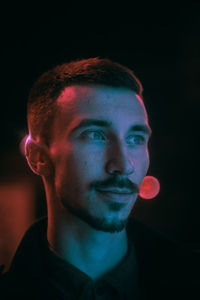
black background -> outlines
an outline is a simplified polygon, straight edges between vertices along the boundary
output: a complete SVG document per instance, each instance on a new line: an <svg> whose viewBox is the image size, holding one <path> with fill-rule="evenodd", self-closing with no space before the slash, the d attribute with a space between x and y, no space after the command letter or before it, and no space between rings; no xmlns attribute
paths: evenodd
<svg viewBox="0 0 200 300"><path fill-rule="evenodd" d="M200 37L199 8L194 6L184 7L152 7L151 5L142 7L114 7L110 10L104 7L93 7L91 13L83 6L71 7L51 7L51 13L47 12L46 8L34 7L13 7L2 10L1 39L1 80L2 84L1 103L1 152L3 161L6 153L19 151L19 142L27 132L26 125L26 103L30 87L39 75L55 65L78 58L98 57L107 57L125 65L133 70L143 84L145 101L153 133L150 143L151 166L148 173L158 178L161 185L160 194L154 199L150 200L138 199L135 209L135 216L154 226L169 236L196 247L200 247L199 231L200 227L200 205L197 179L199 175L199 120L200 98ZM1 173L12 172L13 164L2 163Z"/></svg>

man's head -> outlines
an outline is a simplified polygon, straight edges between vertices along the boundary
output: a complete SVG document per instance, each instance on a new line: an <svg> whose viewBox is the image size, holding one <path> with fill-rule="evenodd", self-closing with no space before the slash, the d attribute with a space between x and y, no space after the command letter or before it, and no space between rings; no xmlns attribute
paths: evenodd
<svg viewBox="0 0 200 300"><path fill-rule="evenodd" d="M27 159L33 171L40 175L46 183L46 188L53 190L55 201L60 204L62 208L96 229L111 232L123 230L137 197L140 185L149 168L148 142L150 130L146 111L142 99L142 85L132 72L125 67L106 59L93 58L73 62L56 67L41 76L31 90L28 105L28 112L29 138L26 144Z"/></svg>
<svg viewBox="0 0 200 300"><path fill-rule="evenodd" d="M66 87L79 84L88 85L104 85L112 87L121 87L131 89L142 98L142 93L143 89L140 82L131 70L115 62L113 62L108 59L91 58L89 59L84 59L62 64L57 66L41 75L33 85L29 94L27 114L28 114L28 124L32 137L36 138L39 137L44 139L45 143L50 143L51 137L51 129L57 108L57 98Z"/></svg>

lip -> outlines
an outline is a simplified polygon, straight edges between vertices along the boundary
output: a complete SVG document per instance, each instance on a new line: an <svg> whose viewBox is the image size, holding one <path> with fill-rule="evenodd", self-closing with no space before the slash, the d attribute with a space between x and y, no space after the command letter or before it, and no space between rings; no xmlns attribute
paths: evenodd
<svg viewBox="0 0 200 300"><path fill-rule="evenodd" d="M106 201L111 200L111 201L120 202L129 202L131 199L134 193L132 192L122 192L111 190L102 190L98 189L97 191L100 196Z"/></svg>
<svg viewBox="0 0 200 300"><path fill-rule="evenodd" d="M112 189L98 189L97 191L104 193L109 193L123 195L129 195L133 194L133 192L129 190Z"/></svg>

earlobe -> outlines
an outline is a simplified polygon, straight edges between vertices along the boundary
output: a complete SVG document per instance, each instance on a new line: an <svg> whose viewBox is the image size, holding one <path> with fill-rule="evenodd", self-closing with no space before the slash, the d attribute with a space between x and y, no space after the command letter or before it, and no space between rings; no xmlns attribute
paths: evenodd
<svg viewBox="0 0 200 300"><path fill-rule="evenodd" d="M51 166L50 161L48 157L48 155L46 151L42 145L31 138L28 138L25 145L25 155L29 166L34 173L40 176L44 176L46 177L50 175L51 171Z"/></svg>

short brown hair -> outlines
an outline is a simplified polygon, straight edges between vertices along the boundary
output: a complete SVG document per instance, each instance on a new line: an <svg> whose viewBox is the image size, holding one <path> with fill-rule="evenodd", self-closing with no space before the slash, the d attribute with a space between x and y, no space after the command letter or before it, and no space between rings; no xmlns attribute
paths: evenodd
<svg viewBox="0 0 200 300"><path fill-rule="evenodd" d="M57 99L63 90L68 86L79 84L100 84L112 87L121 87L130 89L142 97L143 88L139 80L135 75L132 70L118 63L114 62L107 58L103 58L95 57L96 58L82 59L73 61L59 65L42 74L33 85L28 98L27 114L28 122L28 126L32 136L34 137L39 136L43 138L48 145L49 143L51 128L57 107L56 102Z"/></svg>

